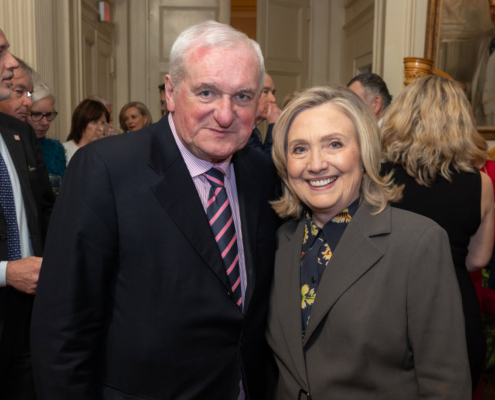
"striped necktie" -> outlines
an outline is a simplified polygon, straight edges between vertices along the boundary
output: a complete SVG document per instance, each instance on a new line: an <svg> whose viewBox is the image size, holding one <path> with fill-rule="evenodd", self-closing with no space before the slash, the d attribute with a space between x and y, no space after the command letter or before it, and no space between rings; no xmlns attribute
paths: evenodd
<svg viewBox="0 0 495 400"><path fill-rule="evenodd" d="M213 167L204 174L211 186L207 206L207 216L213 233L221 254L226 270L230 284L233 298L242 311L242 296L238 249L237 242L237 237L231 208L224 184L224 173L221 168Z"/></svg>
<svg viewBox="0 0 495 400"><path fill-rule="evenodd" d="M7 225L7 252L8 260L11 261L21 259L20 240L14 198L10 177L2 154L0 152L0 203Z"/></svg>

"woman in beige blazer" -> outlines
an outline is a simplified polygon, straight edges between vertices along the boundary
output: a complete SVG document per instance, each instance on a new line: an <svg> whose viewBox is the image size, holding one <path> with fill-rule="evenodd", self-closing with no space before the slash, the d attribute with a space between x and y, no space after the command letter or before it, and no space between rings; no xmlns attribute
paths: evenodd
<svg viewBox="0 0 495 400"><path fill-rule="evenodd" d="M283 182L283 197L272 205L280 216L295 218L280 228L267 331L267 339L274 353L279 370L277 399L345 400L470 399L471 386L460 294L454 271L447 234L435 222L415 214L392 208L386 202L400 199L401 189L391 184L388 177L380 177L380 142L375 117L357 95L342 87L319 87L305 91L285 109L275 127L273 158Z"/></svg>

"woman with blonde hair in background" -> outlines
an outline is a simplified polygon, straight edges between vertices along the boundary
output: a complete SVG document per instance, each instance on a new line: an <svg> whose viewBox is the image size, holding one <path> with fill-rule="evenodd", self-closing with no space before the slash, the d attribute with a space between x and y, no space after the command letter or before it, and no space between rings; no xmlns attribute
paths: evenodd
<svg viewBox="0 0 495 400"><path fill-rule="evenodd" d="M131 132L139 130L148 125L152 124L152 118L150 112L144 104L140 102L130 102L123 107L120 112L119 116L119 120L121 128L124 132Z"/></svg>
<svg viewBox="0 0 495 400"><path fill-rule="evenodd" d="M435 221L447 231L458 282L462 296L466 337L470 365L473 393L479 381L485 360L485 339L480 314L480 308L475 289L468 272L483 268L489 263L493 248L494 232L494 195L492 182L487 175L478 171L484 165L487 158L487 145L477 131L470 105L465 95L455 82L437 75L432 75L417 80L405 88L388 110L383 120L382 129L383 158L387 161L382 167L382 175L393 177L395 184L404 185L403 199L392 206L423 215Z"/></svg>
<svg viewBox="0 0 495 400"><path fill-rule="evenodd" d="M380 176L380 140L375 116L359 97L347 88L333 86L313 88L305 91L290 102L282 113L274 129L273 159L283 183L283 196L272 205L280 217L294 219L282 226L277 233L278 244L268 318L267 340L273 351L279 370L276 399L355 399L366 400L387 399L416 400L421 399L468 399L471 391L461 298L454 271L447 235L438 224L421 216L391 208L387 202L400 200L402 188L393 185L389 178Z"/></svg>

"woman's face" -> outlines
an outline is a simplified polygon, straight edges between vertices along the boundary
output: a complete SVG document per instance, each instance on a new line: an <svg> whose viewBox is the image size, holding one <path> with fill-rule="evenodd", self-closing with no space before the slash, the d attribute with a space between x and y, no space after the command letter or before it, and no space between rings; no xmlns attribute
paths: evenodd
<svg viewBox="0 0 495 400"><path fill-rule="evenodd" d="M142 115L141 114L138 109L134 107L130 107L125 111L124 116L124 120L128 131L132 132L143 128L147 122L147 117Z"/></svg>
<svg viewBox="0 0 495 400"><path fill-rule="evenodd" d="M28 110L27 119L28 124L33 128L38 139L40 139L44 137L49 129L51 123L46 116L42 116L41 120L37 121L33 121L33 113L36 120L42 115L39 114L48 114L54 112L54 103L52 97L46 97L35 104Z"/></svg>
<svg viewBox="0 0 495 400"><path fill-rule="evenodd" d="M99 119L95 121L91 121L86 127L83 133L83 137L89 142L99 139L103 137L106 126L107 119L104 113Z"/></svg>
<svg viewBox="0 0 495 400"><path fill-rule="evenodd" d="M287 168L289 184L299 198L312 212L314 222L321 227L337 214L351 204L359 195L363 169L354 126L351 120L341 111L331 104L324 104L301 112L293 121L288 134Z"/></svg>

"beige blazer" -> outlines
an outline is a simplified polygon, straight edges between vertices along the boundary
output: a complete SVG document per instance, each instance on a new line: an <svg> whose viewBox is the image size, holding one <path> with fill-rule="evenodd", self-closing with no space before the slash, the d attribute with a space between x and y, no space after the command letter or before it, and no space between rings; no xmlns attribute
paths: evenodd
<svg viewBox="0 0 495 400"><path fill-rule="evenodd" d="M268 319L267 339L274 353L279 369L277 400L297 400L301 389L311 394L311 400L348 400L471 399L471 386L460 291L458 287L446 232L430 219L405 211L389 207L379 214L372 217L373 208L363 203L357 211L341 239L321 279L304 341L302 340L301 311L300 260L304 222L288 222L280 228L278 234L278 246Z"/></svg>

